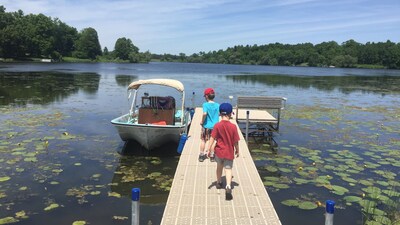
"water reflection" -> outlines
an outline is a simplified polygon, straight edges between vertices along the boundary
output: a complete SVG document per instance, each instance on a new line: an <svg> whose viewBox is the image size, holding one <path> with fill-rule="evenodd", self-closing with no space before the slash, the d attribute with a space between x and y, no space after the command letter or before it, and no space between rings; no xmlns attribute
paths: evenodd
<svg viewBox="0 0 400 225"><path fill-rule="evenodd" d="M127 75L115 75L115 79L117 84L118 84L118 86L126 87L132 82L139 79L138 78L137 76Z"/></svg>
<svg viewBox="0 0 400 225"><path fill-rule="evenodd" d="M80 73L76 74L71 73L49 72L0 72L0 105L5 105L14 104L18 105L35 104L45 105L54 102L61 102L66 98L73 94L77 93L78 91L82 91L87 94L93 94L97 92L99 87L100 75L93 73Z"/></svg>
<svg viewBox="0 0 400 225"><path fill-rule="evenodd" d="M396 94L400 93L400 80L398 76L311 76L300 76L280 75L266 74L264 75L230 75L226 77L236 83L261 83L273 87L286 86L307 89L314 88L323 91L330 91L337 90L345 94L361 91L364 93L372 93L384 95L396 93Z"/></svg>

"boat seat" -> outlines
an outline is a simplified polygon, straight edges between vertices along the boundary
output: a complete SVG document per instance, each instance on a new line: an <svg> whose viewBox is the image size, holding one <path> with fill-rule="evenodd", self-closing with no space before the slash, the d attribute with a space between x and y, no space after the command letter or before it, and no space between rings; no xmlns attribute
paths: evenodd
<svg viewBox="0 0 400 225"><path fill-rule="evenodd" d="M138 123L141 124L161 124L164 120L166 125L174 125L175 114L175 110L173 109L161 109L143 108L139 108Z"/></svg>

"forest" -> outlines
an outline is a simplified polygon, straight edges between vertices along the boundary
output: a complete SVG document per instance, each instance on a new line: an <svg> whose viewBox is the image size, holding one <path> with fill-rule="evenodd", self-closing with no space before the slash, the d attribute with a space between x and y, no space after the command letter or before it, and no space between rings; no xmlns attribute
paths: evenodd
<svg viewBox="0 0 400 225"><path fill-rule="evenodd" d="M368 42L364 45L353 40L349 40L339 45L336 41L323 42L319 44L306 43L293 45L277 43L262 45L244 46L240 45L228 48L225 50L214 51L206 53L202 52L188 56L181 54L177 56L166 54L157 57L162 61L169 61L174 60L183 62L202 63L237 64L267 65L280 66L309 66L318 67L365 68L377 68L400 69L400 43L394 43L390 41L374 43Z"/></svg>
<svg viewBox="0 0 400 225"><path fill-rule="evenodd" d="M11 12L6 12L5 6L0 6L0 56L5 62L8 59L18 60L47 59L54 61L65 61L72 57L74 61L84 60L97 61L132 62L132 63L143 62L149 62L151 59L151 55L148 51L143 53L139 52L139 48L135 46L129 38L122 37L117 39L113 51L109 51L106 47L102 50L99 41L97 32L94 28L88 27L78 32L76 28L70 26L56 18L56 19L40 14L34 14L24 15L23 11Z"/></svg>
<svg viewBox="0 0 400 225"><path fill-rule="evenodd" d="M7 12L5 6L0 6L0 61L15 60L50 59L54 61L77 61L84 60L102 62L106 61L117 62L128 62L133 63L155 61L166 61L198 63L239 64L286 66L340 67L345 68L377 68L400 69L400 43L395 43L388 40L384 42L368 42L364 44L351 39L340 44L334 41L329 41L316 44L309 43L291 44L272 43L263 45L239 45L222 50L196 53L189 55L182 53L175 55L166 53L162 54L153 54L148 51L140 52L138 47L134 45L131 39L124 37L118 38L115 43L114 50L110 51L105 46L102 50L99 41L97 31L93 28L89 27L79 31L56 18L52 18L41 14L32 14L24 15L23 11Z"/></svg>

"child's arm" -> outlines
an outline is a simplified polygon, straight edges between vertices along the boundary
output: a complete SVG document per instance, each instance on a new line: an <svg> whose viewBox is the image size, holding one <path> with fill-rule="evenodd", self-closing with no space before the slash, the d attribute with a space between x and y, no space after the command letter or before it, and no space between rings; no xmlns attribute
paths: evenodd
<svg viewBox="0 0 400 225"><path fill-rule="evenodd" d="M237 141L235 144L235 153L236 157L239 157L239 145Z"/></svg>
<svg viewBox="0 0 400 225"><path fill-rule="evenodd" d="M215 146L214 141L215 143L215 138L211 136L209 140L210 150L212 152L214 152Z"/></svg>
<svg viewBox="0 0 400 225"><path fill-rule="evenodd" d="M202 126L203 126L205 119L207 115L206 111L204 114L203 112L202 118L200 124Z"/></svg>
<svg viewBox="0 0 400 225"><path fill-rule="evenodd" d="M215 138L214 138L211 136L209 140L209 145L210 149L209 153L208 151L209 157L213 157L215 153L215 146L214 141L215 143Z"/></svg>

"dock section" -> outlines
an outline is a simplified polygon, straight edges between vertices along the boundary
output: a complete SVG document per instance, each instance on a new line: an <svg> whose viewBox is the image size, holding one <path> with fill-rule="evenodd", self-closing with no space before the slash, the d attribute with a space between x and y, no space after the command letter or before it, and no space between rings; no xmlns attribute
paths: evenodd
<svg viewBox="0 0 400 225"><path fill-rule="evenodd" d="M239 131L240 139L239 143L240 153L240 157L234 160L232 187L233 200L229 201L225 201L225 189L216 189L216 162L210 162L208 159L203 162L198 161L201 128L200 124L202 109L197 107L194 115L189 133L189 138L186 143L180 158L164 212L161 224L166 225L198 225L225 224L229 225L233 224L260 225L280 225L281 223L257 170L243 136ZM224 175L223 173L223 180L225 185ZM234 119L230 121L236 123Z"/></svg>

